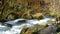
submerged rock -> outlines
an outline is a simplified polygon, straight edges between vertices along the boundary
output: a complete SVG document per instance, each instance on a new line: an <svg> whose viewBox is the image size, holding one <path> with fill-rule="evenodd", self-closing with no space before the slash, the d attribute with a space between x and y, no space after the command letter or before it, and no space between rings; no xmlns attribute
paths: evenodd
<svg viewBox="0 0 60 34"><path fill-rule="evenodd" d="M8 27L12 27L12 25L11 24L3 23L1 24Z"/></svg>
<svg viewBox="0 0 60 34"><path fill-rule="evenodd" d="M9 26L15 25L19 25L25 23L27 23L27 20L25 19L18 19L10 21L3 23L6 24Z"/></svg>

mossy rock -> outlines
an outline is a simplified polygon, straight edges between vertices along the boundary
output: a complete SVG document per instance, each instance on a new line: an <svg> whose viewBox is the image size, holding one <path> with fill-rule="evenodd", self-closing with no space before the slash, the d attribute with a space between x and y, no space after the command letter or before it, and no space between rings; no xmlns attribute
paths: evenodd
<svg viewBox="0 0 60 34"><path fill-rule="evenodd" d="M41 29L47 27L44 25L36 24L32 27L30 27L24 26L20 33L21 34L38 34L38 31Z"/></svg>
<svg viewBox="0 0 60 34"><path fill-rule="evenodd" d="M11 20L17 19L18 17L18 15L14 13L11 13L7 15L6 19Z"/></svg>
<svg viewBox="0 0 60 34"><path fill-rule="evenodd" d="M25 29L23 28L20 34L38 34L37 31L37 29L33 28L27 28Z"/></svg>

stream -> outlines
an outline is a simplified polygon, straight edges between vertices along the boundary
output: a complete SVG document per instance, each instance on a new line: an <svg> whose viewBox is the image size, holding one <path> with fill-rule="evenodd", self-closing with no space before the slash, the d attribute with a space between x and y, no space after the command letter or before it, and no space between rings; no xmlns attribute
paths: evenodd
<svg viewBox="0 0 60 34"><path fill-rule="evenodd" d="M34 19L32 20L22 19L18 19L10 21L5 22L5 23L13 25L11 26L13 27L8 27L4 25L2 25L1 21L0 23L0 34L20 34L21 31L23 26L26 25L29 27L33 26L33 25L38 23L39 24L43 24L43 25L47 24L47 21L51 19L54 20L54 18L43 18L45 19L38 20ZM19 21L20 23L18 23ZM25 20L25 21L24 22L24 20ZM22 22L20 22L20 21L21 21Z"/></svg>

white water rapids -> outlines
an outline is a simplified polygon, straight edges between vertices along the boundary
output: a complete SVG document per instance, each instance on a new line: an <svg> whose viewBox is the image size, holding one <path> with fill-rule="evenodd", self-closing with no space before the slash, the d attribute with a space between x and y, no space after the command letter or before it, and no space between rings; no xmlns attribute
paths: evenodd
<svg viewBox="0 0 60 34"><path fill-rule="evenodd" d="M20 34L21 29L22 31L22 26L27 25L29 27L33 25L31 24L38 24L36 23L41 24L43 24L44 25L48 23L46 22L52 18L44 18L46 19L38 20L27 20L27 23L25 23L18 25L13 25L12 28L5 26L4 27L1 23L0 26L0 34ZM13 24L19 21L20 20L22 19L17 19L13 21L9 21L6 23L12 23Z"/></svg>

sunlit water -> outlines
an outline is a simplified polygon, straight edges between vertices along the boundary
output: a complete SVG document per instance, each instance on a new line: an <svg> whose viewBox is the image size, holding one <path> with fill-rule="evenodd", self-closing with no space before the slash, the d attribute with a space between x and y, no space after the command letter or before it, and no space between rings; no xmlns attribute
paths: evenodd
<svg viewBox="0 0 60 34"><path fill-rule="evenodd" d="M33 26L33 24L38 24L36 23L41 24L43 24L44 25L48 23L46 22L52 18L44 18L46 19L38 20L27 20L27 23L25 23L18 25L14 25L14 24L20 20L24 20L22 19L17 19L12 21L8 21L7 23L11 23L13 26L12 27L12 28L5 26L4 26L0 24L0 34L20 34L21 31L23 26L26 25L29 27Z"/></svg>

